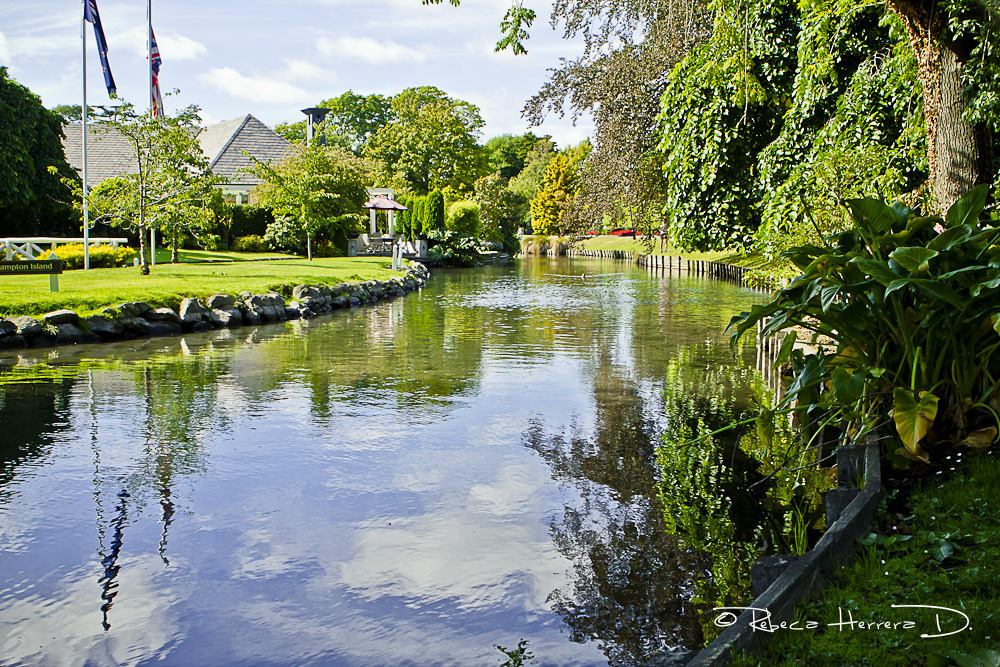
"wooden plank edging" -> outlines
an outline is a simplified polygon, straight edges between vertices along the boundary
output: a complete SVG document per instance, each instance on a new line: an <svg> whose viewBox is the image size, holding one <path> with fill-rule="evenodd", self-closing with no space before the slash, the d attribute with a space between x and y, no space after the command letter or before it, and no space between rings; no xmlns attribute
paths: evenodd
<svg viewBox="0 0 1000 667"><path fill-rule="evenodd" d="M811 551L793 563L759 596L748 606L754 609L747 609L712 642L688 663L691 667L713 667L727 664L734 652L755 650L763 646L774 633L760 628L762 613L753 610L765 610L770 613L770 625L778 625L793 619L795 605L827 584L837 568L853 559L858 540L868 534L881 494L880 447L874 439L864 446L863 475L864 485ZM838 466L843 464L838 457Z"/></svg>

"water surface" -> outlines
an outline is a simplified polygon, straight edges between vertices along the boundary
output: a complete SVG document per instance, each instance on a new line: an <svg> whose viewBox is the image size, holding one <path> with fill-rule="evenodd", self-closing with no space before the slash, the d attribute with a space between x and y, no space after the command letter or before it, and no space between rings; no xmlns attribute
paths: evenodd
<svg viewBox="0 0 1000 667"><path fill-rule="evenodd" d="M305 321L164 339L5 354L0 362L0 664L491 665L504 658L493 645L512 647L525 638L540 665L634 664L653 650L700 644L703 636L690 604L695 580L707 571L703 555L691 553L665 532L655 493L653 450L664 419L660 395L665 368L684 348L695 366L731 363L720 329L732 314L761 299L758 293L701 278L665 276L607 260L534 259L490 269L436 272L424 290L397 300Z"/></svg>

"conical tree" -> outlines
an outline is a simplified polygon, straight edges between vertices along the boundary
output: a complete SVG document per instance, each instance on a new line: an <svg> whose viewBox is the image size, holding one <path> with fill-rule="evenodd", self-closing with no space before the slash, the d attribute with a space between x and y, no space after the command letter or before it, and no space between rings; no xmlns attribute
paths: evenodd
<svg viewBox="0 0 1000 667"><path fill-rule="evenodd" d="M435 189L427 196L426 209L424 220L424 229L425 233L430 230L445 230L445 203L444 196L441 190Z"/></svg>

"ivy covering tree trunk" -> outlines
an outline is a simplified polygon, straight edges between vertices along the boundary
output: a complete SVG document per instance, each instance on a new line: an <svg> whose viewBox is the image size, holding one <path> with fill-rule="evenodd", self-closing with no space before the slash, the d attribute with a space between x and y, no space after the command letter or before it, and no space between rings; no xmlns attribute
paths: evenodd
<svg viewBox="0 0 1000 667"><path fill-rule="evenodd" d="M992 140L993 130L984 121L976 122L969 117L970 92L975 93L964 79L962 69L975 64L969 62L1000 36L992 34L990 12L984 5L968 4L963 10L932 0L889 0L888 5L902 17L915 55L919 64L919 77L923 88L924 108L928 138L927 146L931 188L938 210L945 210L977 184L992 183L995 176ZM970 30L969 20L979 23Z"/></svg>

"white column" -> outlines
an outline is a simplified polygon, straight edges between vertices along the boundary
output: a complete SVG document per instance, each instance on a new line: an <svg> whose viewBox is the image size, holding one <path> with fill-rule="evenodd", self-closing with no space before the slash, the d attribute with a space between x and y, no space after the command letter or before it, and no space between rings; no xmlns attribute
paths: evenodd
<svg viewBox="0 0 1000 667"><path fill-rule="evenodd" d="M370 211L370 234L373 238L376 233L376 209L372 208Z"/></svg>

